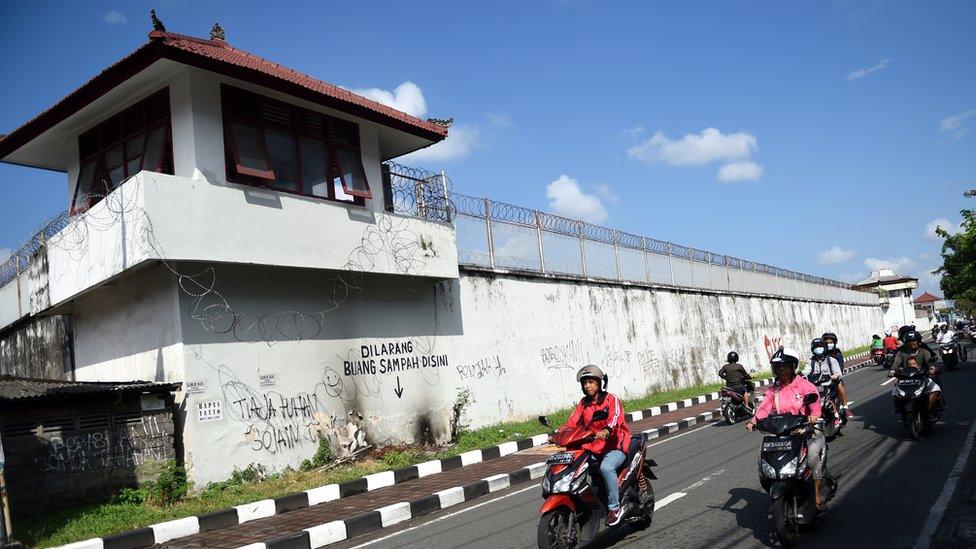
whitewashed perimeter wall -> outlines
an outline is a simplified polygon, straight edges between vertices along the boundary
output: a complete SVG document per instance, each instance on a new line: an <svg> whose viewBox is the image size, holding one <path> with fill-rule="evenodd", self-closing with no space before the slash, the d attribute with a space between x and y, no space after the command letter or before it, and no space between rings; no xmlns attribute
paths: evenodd
<svg viewBox="0 0 976 549"><path fill-rule="evenodd" d="M185 438L188 467L197 484L224 478L234 469L259 462L273 469L297 464L314 453L319 438L331 428L342 429L350 411L360 412L371 441L381 443L447 439L452 406L460 390L469 389L474 401L465 418L473 426L524 418L572 405L580 397L574 374L583 363L597 363L610 374L610 390L628 398L656 390L716 381L719 364L730 349L737 349L746 365L762 367L773 349L783 342L807 350L810 339L828 329L838 333L842 345L864 345L880 323L879 308L673 292L612 285L464 272L461 279L437 282L419 278L219 265L214 274L219 295L180 296L185 368ZM382 370L393 359L417 360L417 368ZM226 302L235 313L215 318L201 313L222 308Z"/></svg>

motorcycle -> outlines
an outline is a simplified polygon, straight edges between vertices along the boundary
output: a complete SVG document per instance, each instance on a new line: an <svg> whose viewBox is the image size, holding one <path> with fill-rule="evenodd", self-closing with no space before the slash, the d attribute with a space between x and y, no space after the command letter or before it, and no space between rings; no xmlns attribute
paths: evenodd
<svg viewBox="0 0 976 549"><path fill-rule="evenodd" d="M581 447L593 439L592 431L575 426L561 428L553 433L553 442L567 449L547 458L547 470L542 483L544 502L541 508L537 536L539 549L560 548L577 548L594 539L607 513L607 498L602 477L599 472L600 458ZM621 505L626 506L626 515L616 528L625 524L645 527L652 523L655 503L654 492L649 480L657 479L652 470L657 464L646 456L646 434L633 434L626 459L618 471L619 498ZM606 411L601 410L594 413L593 420L607 419ZM550 428L548 418L540 415L539 422Z"/></svg>
<svg viewBox="0 0 976 549"><path fill-rule="evenodd" d="M791 414L772 415L757 423L756 428L770 435L763 438L759 462L760 483L772 500L769 516L773 521L777 536L782 544L787 547L795 545L802 529L815 526L820 513L817 508L812 473L806 462L807 454L806 436L814 428L805 416ZM828 474L825 461L821 490L825 501L830 501L837 492L837 481ZM808 405L816 400L816 395L810 394L804 400Z"/></svg>
<svg viewBox="0 0 976 549"><path fill-rule="evenodd" d="M893 403L895 412L901 416L901 421L911 440L917 440L921 434L928 431L941 416L942 410L941 401L931 415L929 411L929 395L925 390L929 376L926 371L919 369L910 369L913 371L907 371L903 369L893 375L898 380L893 393Z"/></svg>
<svg viewBox="0 0 976 549"><path fill-rule="evenodd" d="M883 366L886 370L890 370L893 364L896 353L893 349L886 349L884 355L884 362Z"/></svg>
<svg viewBox="0 0 976 549"><path fill-rule="evenodd" d="M819 374L812 373L807 376L808 381L814 384L818 389L822 405L822 418L824 422L824 435L828 440L832 440L840 431L843 426L846 425L847 419L841 412L840 407L840 399L836 387L830 375L821 373Z"/></svg>
<svg viewBox="0 0 976 549"><path fill-rule="evenodd" d="M951 370L955 370L958 364L959 358L957 354L955 343L942 343L940 346L940 356L947 369Z"/></svg>
<svg viewBox="0 0 976 549"><path fill-rule="evenodd" d="M871 352L872 358L875 364L879 366L884 366L886 358L886 354L884 349L873 349Z"/></svg>
<svg viewBox="0 0 976 549"><path fill-rule="evenodd" d="M721 412L727 423L731 425L743 419L747 419L752 417L755 404L751 401L747 407L743 394L725 386L720 392L721 408ZM755 399L751 395L750 400Z"/></svg>

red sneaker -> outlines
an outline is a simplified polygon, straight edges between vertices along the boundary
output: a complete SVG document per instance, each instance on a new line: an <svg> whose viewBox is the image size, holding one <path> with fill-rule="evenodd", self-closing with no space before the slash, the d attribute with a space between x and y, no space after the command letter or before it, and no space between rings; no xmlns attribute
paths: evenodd
<svg viewBox="0 0 976 549"><path fill-rule="evenodd" d="M624 510L622 506L613 510L609 510L606 518L606 525L609 527L615 526L620 523L623 518L624 514Z"/></svg>

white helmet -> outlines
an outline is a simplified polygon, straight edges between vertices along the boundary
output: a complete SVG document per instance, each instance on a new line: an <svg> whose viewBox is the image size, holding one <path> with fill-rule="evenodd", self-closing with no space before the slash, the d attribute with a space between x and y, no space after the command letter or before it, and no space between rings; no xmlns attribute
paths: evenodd
<svg viewBox="0 0 976 549"><path fill-rule="evenodd" d="M781 346L772 356L770 362L771 367L775 370L777 366L791 366L795 374L799 366L799 358L800 354L791 348Z"/></svg>

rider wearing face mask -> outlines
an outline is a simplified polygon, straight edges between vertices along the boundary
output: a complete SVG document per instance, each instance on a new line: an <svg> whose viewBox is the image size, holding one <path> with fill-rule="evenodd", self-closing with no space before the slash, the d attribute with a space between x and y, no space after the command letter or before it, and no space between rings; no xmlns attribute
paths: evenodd
<svg viewBox="0 0 976 549"><path fill-rule="evenodd" d="M788 348L781 348L772 356L771 365L777 381L766 390L765 395L754 416L746 425L748 431L752 432L757 422L773 414L791 414L806 415L811 423L817 423L821 416L821 405L817 388L807 380L797 374L800 354ZM821 495L821 481L825 472L825 439L821 430L815 428L807 439L808 454L807 459L814 480L815 494L818 509L824 510L825 503ZM819 397L813 404L804 404L804 398L811 393Z"/></svg>
<svg viewBox="0 0 976 549"><path fill-rule="evenodd" d="M841 372L843 372L844 360L843 352L837 346L837 335L831 332L826 332L820 338L824 344L825 350L825 355L834 359L839 365ZM841 414L843 418L852 415L849 411L848 400L842 377L836 381L837 391L841 401Z"/></svg>
<svg viewBox="0 0 976 549"><path fill-rule="evenodd" d="M823 342L819 337L811 341L811 351L810 374L824 374L829 375L839 393L839 385L842 380L842 373L841 366L834 357L826 355L826 348ZM846 422L846 414L841 414L841 419Z"/></svg>
<svg viewBox="0 0 976 549"><path fill-rule="evenodd" d="M597 456L601 456L600 473L605 482L608 500L608 514L606 520L608 526L619 524L625 513L619 502L619 488L617 482L617 469L624 463L630 443L631 433L625 421L623 405L616 396L606 391L608 378L601 369L594 365L587 365L577 372L577 379L584 395L563 427L583 426L593 430L594 440L582 446ZM608 414L607 419L594 421L593 417L596 412L605 409Z"/></svg>

